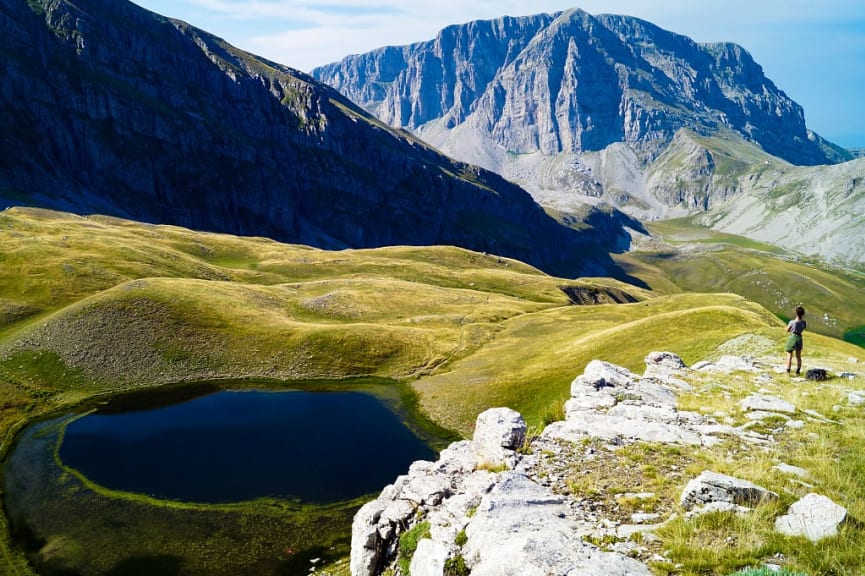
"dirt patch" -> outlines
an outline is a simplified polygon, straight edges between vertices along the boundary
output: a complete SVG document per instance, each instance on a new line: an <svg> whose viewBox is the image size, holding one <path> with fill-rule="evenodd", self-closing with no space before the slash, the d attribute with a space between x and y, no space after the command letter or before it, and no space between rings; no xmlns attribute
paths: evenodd
<svg viewBox="0 0 865 576"><path fill-rule="evenodd" d="M637 298L625 291L617 288L607 287L583 286L567 286L558 286L568 297L571 303L575 305L610 304L617 304L632 303L639 302Z"/></svg>

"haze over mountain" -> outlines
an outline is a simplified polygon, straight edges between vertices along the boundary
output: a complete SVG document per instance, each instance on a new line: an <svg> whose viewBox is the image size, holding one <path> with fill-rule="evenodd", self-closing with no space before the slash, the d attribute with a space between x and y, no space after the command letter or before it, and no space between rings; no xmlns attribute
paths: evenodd
<svg viewBox="0 0 865 576"><path fill-rule="evenodd" d="M580 233L550 218L524 191L493 173L448 159L405 132L393 131L308 75L242 51L184 22L168 19L123 0L10 0L0 5L0 65L4 79L0 91L0 201L57 208L82 213L95 212L207 230L268 237L329 248L366 247L399 244L451 244L513 257L561 274L604 269L589 262L590 245L617 243L620 228L612 211L593 211L585 217L592 234Z"/></svg>

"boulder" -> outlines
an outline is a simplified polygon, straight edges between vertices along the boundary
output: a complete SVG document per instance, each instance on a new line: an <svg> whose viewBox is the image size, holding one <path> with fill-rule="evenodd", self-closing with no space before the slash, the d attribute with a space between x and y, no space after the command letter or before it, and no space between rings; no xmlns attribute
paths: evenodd
<svg viewBox="0 0 865 576"><path fill-rule="evenodd" d="M442 542L427 538L424 538L419 541L416 549L410 564L409 571L412 576L442 576L444 571L445 562L452 553L452 547L447 545Z"/></svg>
<svg viewBox="0 0 865 576"><path fill-rule="evenodd" d="M795 466L784 463L779 463L772 468L783 474L794 476L798 477L804 480L810 479L810 473L806 470L800 467Z"/></svg>
<svg viewBox="0 0 865 576"><path fill-rule="evenodd" d="M683 508L688 510L716 503L733 504L737 506L753 506L767 500L777 499L777 494L748 481L710 471L704 471L698 477L691 480L686 486L681 496L680 503Z"/></svg>
<svg viewBox="0 0 865 576"><path fill-rule="evenodd" d="M492 408L480 414L476 420L473 443L478 462L483 465L496 466L506 465L513 466L514 451L524 444L526 436L526 423L520 413L508 408Z"/></svg>
<svg viewBox="0 0 865 576"><path fill-rule="evenodd" d="M776 531L789 536L803 536L814 542L837 535L838 527L846 518L847 510L827 497L813 493L810 493L789 507L787 514L776 519L775 526Z"/></svg>
<svg viewBox="0 0 865 576"><path fill-rule="evenodd" d="M378 523L385 506L378 500L374 500L362 506L354 516L352 524L352 543L350 553L350 568L352 576L374 576L382 559L382 540L379 534Z"/></svg>
<svg viewBox="0 0 865 576"><path fill-rule="evenodd" d="M577 379L582 378L582 385L588 385L597 390L607 387L625 387L633 383L639 377L626 369L605 361L593 360L586 365L583 375ZM574 393L574 385L572 382L572 396L579 395ZM582 386L579 387L578 393L582 393Z"/></svg>
<svg viewBox="0 0 865 576"><path fill-rule="evenodd" d="M652 573L644 564L620 554L604 552L582 540L573 521L567 519L567 508L562 497L555 495L523 475L513 472L504 472L491 492L484 497L466 529L467 541L461 550L473 576L544 576L548 574L567 574L573 576L603 575L608 576L648 576Z"/></svg>

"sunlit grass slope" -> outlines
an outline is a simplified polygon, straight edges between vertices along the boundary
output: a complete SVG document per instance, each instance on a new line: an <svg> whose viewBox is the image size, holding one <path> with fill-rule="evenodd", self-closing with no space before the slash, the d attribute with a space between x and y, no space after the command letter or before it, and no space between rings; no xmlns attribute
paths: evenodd
<svg viewBox="0 0 865 576"><path fill-rule="evenodd" d="M0 214L0 375L3 381L0 420L2 430L52 406L102 391L188 380L219 378L339 378L361 374L400 378L431 369L468 345L472 326L491 327L503 319L569 303L557 280L521 263L452 248L393 248L370 251L326 252L254 238L243 239L97 217L85 218L39 210L10 209Z"/></svg>
<svg viewBox="0 0 865 576"><path fill-rule="evenodd" d="M801 304L806 308L809 330L843 339L859 345L865 345L865 274L859 271L841 268L785 253L776 248L736 236L719 233L692 225L686 219L652 224L649 228L663 236L665 242L615 258L632 275L643 280L655 290L666 292L733 292L760 304L782 319L791 318L794 307Z"/></svg>
<svg viewBox="0 0 865 576"><path fill-rule="evenodd" d="M770 299L743 290L748 269L756 279L778 282L768 292L787 303L805 301L819 315L818 292L834 305L843 300L864 311L862 290L856 276L816 275L807 265L731 249L693 253L693 262L674 252L627 256L622 262L657 291L651 292L605 278L564 279L551 277L520 262L450 247L397 247L368 250L327 251L281 244L262 238L241 238L99 217L86 218L55 212L16 208L0 212L0 453L6 450L16 430L39 415L98 394L183 381L222 379L267 380L271 385L301 379L339 379L370 375L407 382L424 412L441 425L469 436L476 415L490 406L511 406L535 426L559 417L572 380L595 357L642 371L643 359L652 350L673 350L689 363L723 354L723 344L744 334L763 336L762 343L777 341L779 357L784 333ZM827 362L861 354L862 350L831 337L810 335L807 356ZM602 304L574 305L563 287L573 296L581 293ZM742 350L735 353L774 354L774 349ZM19 561L2 541L0 553ZM803 281L780 282L788 273Z"/></svg>
<svg viewBox="0 0 865 576"><path fill-rule="evenodd" d="M3 380L0 425L4 434L37 413L97 393L184 381L219 379L264 379L280 381L372 375L409 381L418 394L421 407L438 422L468 435L476 414L489 406L510 405L536 424L555 415L567 393L569 383L592 358L603 358L638 370L647 351L672 349L691 362L710 356L719 344L742 333L761 333L782 340L780 316L793 303L806 302L813 327L838 336L856 314L829 316L838 325L823 323L821 298L840 309L841 298L854 310L865 310L865 294L855 276L844 277L754 251L723 250L641 254L630 259L632 272L660 291L652 293L608 279L590 278L575 281L551 277L519 262L449 247L396 247L371 250L324 251L257 238L241 238L99 217L84 218L56 212L15 208L0 214L0 376ZM562 286L581 286L601 294L625 290L636 303L573 306Z"/></svg>

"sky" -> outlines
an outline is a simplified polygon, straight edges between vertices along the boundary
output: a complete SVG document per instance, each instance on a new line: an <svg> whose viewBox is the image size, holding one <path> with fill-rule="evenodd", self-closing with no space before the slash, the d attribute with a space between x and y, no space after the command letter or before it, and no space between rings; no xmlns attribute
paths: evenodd
<svg viewBox="0 0 865 576"><path fill-rule="evenodd" d="M178 18L223 38L235 46L277 62L307 72L317 66L341 60L346 55L366 52L387 45L400 45L433 39L444 26L475 20L553 12L579 7L592 14L608 13L635 16L700 42L732 41L745 46L773 82L804 108L807 126L832 141L847 147L865 147L865 1L859 0L570 0L409 0L169 0L133 0L136 4L166 16Z"/></svg>

